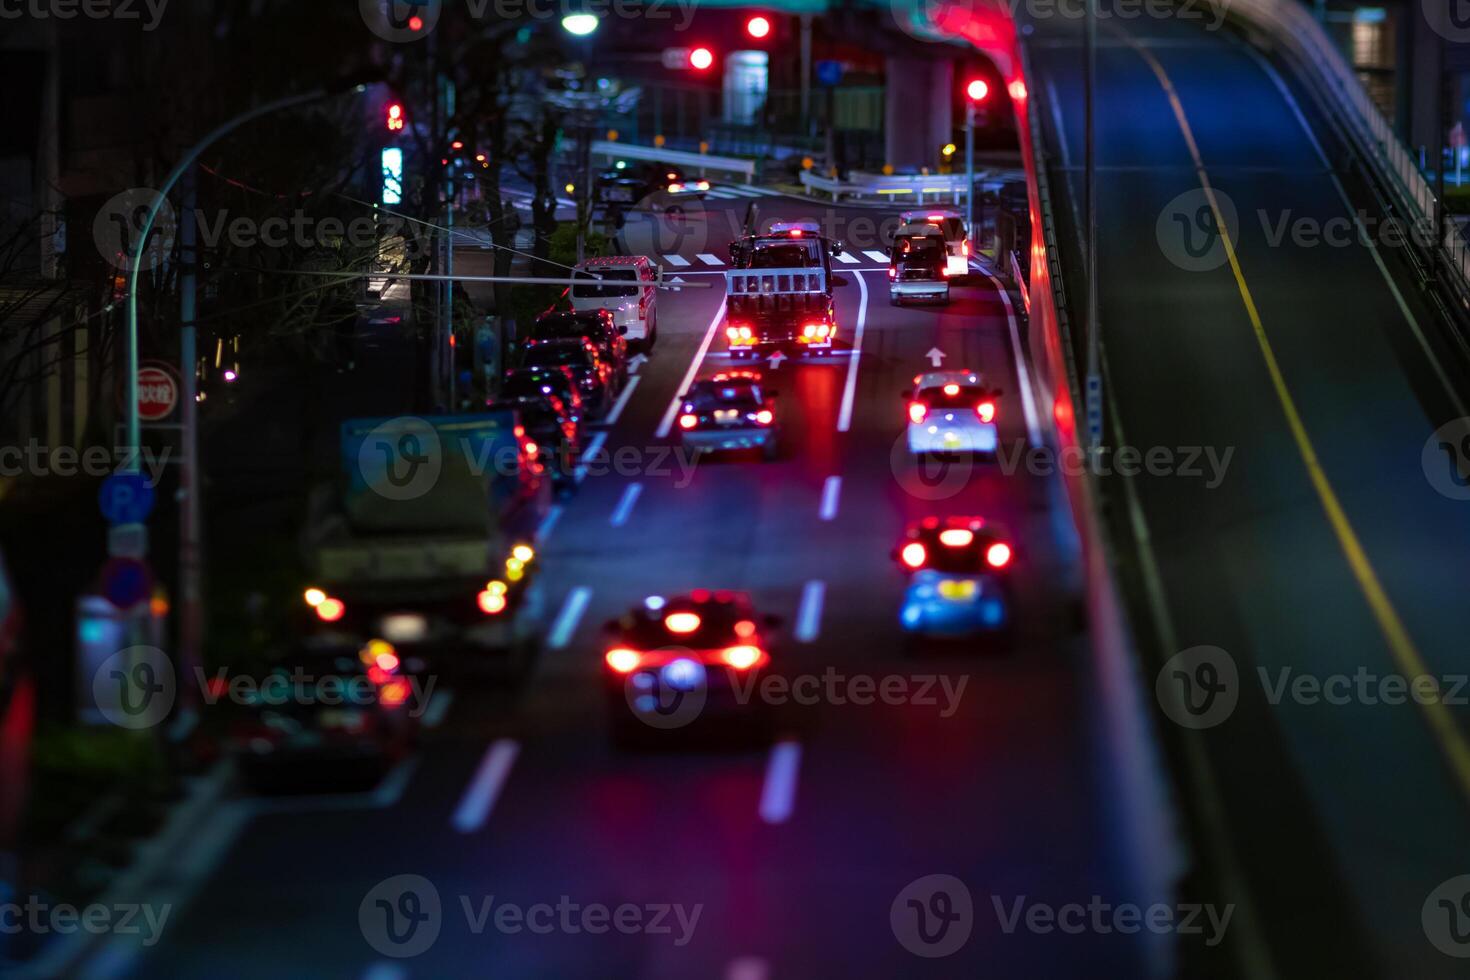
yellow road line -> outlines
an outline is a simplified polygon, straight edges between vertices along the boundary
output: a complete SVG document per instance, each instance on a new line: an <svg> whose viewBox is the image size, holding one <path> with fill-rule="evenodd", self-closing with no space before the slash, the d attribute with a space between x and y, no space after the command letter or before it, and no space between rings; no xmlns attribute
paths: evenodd
<svg viewBox="0 0 1470 980"><path fill-rule="evenodd" d="M1155 56L1129 39L1131 45L1149 66L1165 92L1194 163L1199 181L1210 207L1262 355L1295 443L1323 508L1358 583L1400 669L1411 678L1433 677L1382 585L1322 467L1293 398L1288 389L1251 292L1244 277L1229 231L1181 102L1169 76ZM1470 799L1470 745L1442 701L1435 699L1427 703L1414 699L1424 710L1426 720L1462 793Z"/></svg>

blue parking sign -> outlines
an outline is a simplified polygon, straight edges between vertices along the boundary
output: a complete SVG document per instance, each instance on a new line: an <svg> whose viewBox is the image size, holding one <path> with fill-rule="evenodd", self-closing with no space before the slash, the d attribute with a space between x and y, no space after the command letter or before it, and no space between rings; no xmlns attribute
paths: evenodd
<svg viewBox="0 0 1470 980"><path fill-rule="evenodd" d="M154 506L154 490L143 475L138 473L114 473L105 479L99 491L99 505L102 514L109 524L125 524L144 523Z"/></svg>

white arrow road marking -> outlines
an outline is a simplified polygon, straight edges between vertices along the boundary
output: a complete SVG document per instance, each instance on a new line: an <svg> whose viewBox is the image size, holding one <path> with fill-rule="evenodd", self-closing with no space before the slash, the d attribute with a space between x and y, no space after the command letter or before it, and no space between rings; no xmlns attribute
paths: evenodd
<svg viewBox="0 0 1470 980"><path fill-rule="evenodd" d="M724 315L727 304L723 299L714 314L701 344L694 356L679 386L675 392L656 431L656 437L662 439L667 437L671 429L681 404L680 396L688 390L712 341L716 328Z"/></svg>
<svg viewBox="0 0 1470 980"><path fill-rule="evenodd" d="M769 359L769 364L772 370L778 369L780 365L787 357L780 351L778 350L773 353Z"/></svg>
<svg viewBox="0 0 1470 980"><path fill-rule="evenodd" d="M709 253L700 253L696 256L706 265L713 266L723 265L725 263L718 257Z"/></svg>
<svg viewBox="0 0 1470 980"><path fill-rule="evenodd" d="M947 355L936 347L933 347L924 355L931 360L931 365L936 368L940 367L942 361Z"/></svg>
<svg viewBox="0 0 1470 980"><path fill-rule="evenodd" d="M865 250L862 254L871 260L886 265L890 262L887 254L874 250Z"/></svg>
<svg viewBox="0 0 1470 980"><path fill-rule="evenodd" d="M662 257L667 263L681 267L686 267L692 264L688 260L681 256L676 254L666 254Z"/></svg>
<svg viewBox="0 0 1470 980"><path fill-rule="evenodd" d="M825 591L825 583L819 580L812 580L805 583L798 613L795 635L800 642L813 642L819 635L823 602Z"/></svg>
<svg viewBox="0 0 1470 980"><path fill-rule="evenodd" d="M646 355L639 353L629 360L629 370L630 374L636 375L643 364L647 363L648 359Z"/></svg>
<svg viewBox="0 0 1470 980"><path fill-rule="evenodd" d="M773 747L768 762L759 808L759 814L762 820L769 824L780 824L788 820L794 809L796 787L801 755L801 744L793 740L778 741Z"/></svg>
<svg viewBox="0 0 1470 980"><path fill-rule="evenodd" d="M859 363L861 355L868 305L868 291L862 271L855 271L855 275L860 289L860 306L854 332L852 346L837 427L839 432L845 432L850 430L854 404Z"/></svg>
<svg viewBox="0 0 1470 980"><path fill-rule="evenodd" d="M580 586L573 589L568 595L545 642L550 649L562 649L569 643L590 600L592 590L588 587Z"/></svg>
<svg viewBox="0 0 1470 980"><path fill-rule="evenodd" d="M511 739L499 739L491 743L452 817L452 826L461 833L470 833L482 827L488 818L510 774L519 752L519 743Z"/></svg>
<svg viewBox="0 0 1470 980"><path fill-rule="evenodd" d="M821 498L819 513L820 519L826 521L833 520L837 514L842 480L841 476L828 476L825 481Z"/></svg>
<svg viewBox="0 0 1470 980"><path fill-rule="evenodd" d="M633 483L626 488L619 501L610 519L611 527L621 527L625 525L637 500L641 494L643 488L641 483Z"/></svg>

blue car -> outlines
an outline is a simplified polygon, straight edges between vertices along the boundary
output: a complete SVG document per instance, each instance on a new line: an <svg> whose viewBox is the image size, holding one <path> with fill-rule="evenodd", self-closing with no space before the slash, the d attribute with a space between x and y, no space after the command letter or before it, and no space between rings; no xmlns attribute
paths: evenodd
<svg viewBox="0 0 1470 980"><path fill-rule="evenodd" d="M894 557L910 575L900 614L900 623L907 633L935 639L957 639L1009 632L1014 622L1008 571L1013 552L1003 530L977 517L928 518L911 526L894 551Z"/></svg>

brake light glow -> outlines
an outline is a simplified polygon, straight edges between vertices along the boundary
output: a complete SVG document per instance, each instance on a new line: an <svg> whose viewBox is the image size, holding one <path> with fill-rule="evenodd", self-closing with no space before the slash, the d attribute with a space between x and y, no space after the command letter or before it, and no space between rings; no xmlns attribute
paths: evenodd
<svg viewBox="0 0 1470 980"><path fill-rule="evenodd" d="M534 557L535 553L532 546L527 544L520 544L513 547L512 552L513 557L523 562L530 562Z"/></svg>
<svg viewBox="0 0 1470 980"><path fill-rule="evenodd" d="M327 597L314 606L318 618L326 622L335 622L341 619L345 613L345 604L338 599Z"/></svg>
<svg viewBox="0 0 1470 980"><path fill-rule="evenodd" d="M699 180L695 185L697 189L702 190L708 190L710 187L710 183L706 180Z"/></svg>
<svg viewBox="0 0 1470 980"><path fill-rule="evenodd" d="M988 564L995 568L1005 567L1011 559L1012 551L1008 544L997 542L989 546L986 552L986 559Z"/></svg>
<svg viewBox="0 0 1470 980"><path fill-rule="evenodd" d="M680 428L688 430L696 427L698 420L696 415L686 413L681 415L679 419Z"/></svg>
<svg viewBox="0 0 1470 980"><path fill-rule="evenodd" d="M745 619L737 622L734 627L734 631L737 636L743 639L747 639L755 635L756 631L756 625L752 620Z"/></svg>
<svg viewBox="0 0 1470 980"><path fill-rule="evenodd" d="M989 401L982 401L976 407L976 411L979 418L982 422L988 423L992 421L995 415L995 406L993 402Z"/></svg>
<svg viewBox="0 0 1470 980"><path fill-rule="evenodd" d="M527 440L524 445L524 449L526 456L530 459L534 460L539 452L539 446L533 441Z"/></svg>
<svg viewBox="0 0 1470 980"><path fill-rule="evenodd" d="M910 403L908 407L908 412L911 423L920 424L924 422L927 416L928 411L927 406L920 402L915 401Z"/></svg>
<svg viewBox="0 0 1470 980"><path fill-rule="evenodd" d="M945 395L952 396L958 395L960 389L958 384L951 383L943 386L943 391Z"/></svg>
<svg viewBox="0 0 1470 980"><path fill-rule="evenodd" d="M968 240L962 241L961 254L968 257L970 253L970 244Z"/></svg>
<svg viewBox="0 0 1470 980"><path fill-rule="evenodd" d="M888 277L891 279L896 279L897 274L897 270L895 266L890 266L888 270Z"/></svg>
<svg viewBox="0 0 1470 980"><path fill-rule="evenodd" d="M790 237L795 238L800 238L803 234L802 229L798 228L794 228L789 231Z"/></svg>
<svg viewBox="0 0 1470 980"><path fill-rule="evenodd" d="M405 703L411 691L411 687L408 681L400 677L396 677L382 685L379 690L379 699L382 704L388 707L396 707Z"/></svg>
<svg viewBox="0 0 1470 980"><path fill-rule="evenodd" d="M642 660L641 654L636 651L625 648L615 648L605 653L605 661L610 668L619 673L629 673L638 668Z"/></svg>
<svg viewBox="0 0 1470 980"><path fill-rule="evenodd" d="M749 342L753 337L753 332L751 327L742 325L729 325L725 331L728 339L733 343Z"/></svg>
<svg viewBox="0 0 1470 980"><path fill-rule="evenodd" d="M927 558L927 551L922 543L916 541L905 544L900 553L900 557L903 563L913 570L923 566Z"/></svg>
<svg viewBox="0 0 1470 980"><path fill-rule="evenodd" d="M947 263L941 267L941 273L942 277L950 277L952 274L950 269Z"/></svg>
<svg viewBox="0 0 1470 980"><path fill-rule="evenodd" d="M745 670L755 666L765 660L765 653L761 648L751 645L736 645L724 649L721 653L721 659L732 668L739 670Z"/></svg>
<svg viewBox="0 0 1470 980"><path fill-rule="evenodd" d="M488 615L496 615L503 611L508 603L504 593L486 589L477 594L477 603L482 612Z"/></svg>
<svg viewBox="0 0 1470 980"><path fill-rule="evenodd" d="M315 608L328 598L327 594L322 590L318 588L309 588L304 591L303 598L307 605Z"/></svg>
<svg viewBox="0 0 1470 980"><path fill-rule="evenodd" d="M939 539L944 546L957 548L969 546L973 541L975 536L971 530L962 528L951 528L940 532Z"/></svg>
<svg viewBox="0 0 1470 980"><path fill-rule="evenodd" d="M774 415L772 411L768 409L762 409L754 414L754 420L761 425L770 425L774 419Z"/></svg>
<svg viewBox="0 0 1470 980"><path fill-rule="evenodd" d="M671 193L677 193L684 190L684 186L682 183L674 182L669 184L667 189Z"/></svg>
<svg viewBox="0 0 1470 980"><path fill-rule="evenodd" d="M701 625L701 619L698 614L690 612L674 612L665 617L664 624L671 633L686 634L696 631Z"/></svg>

